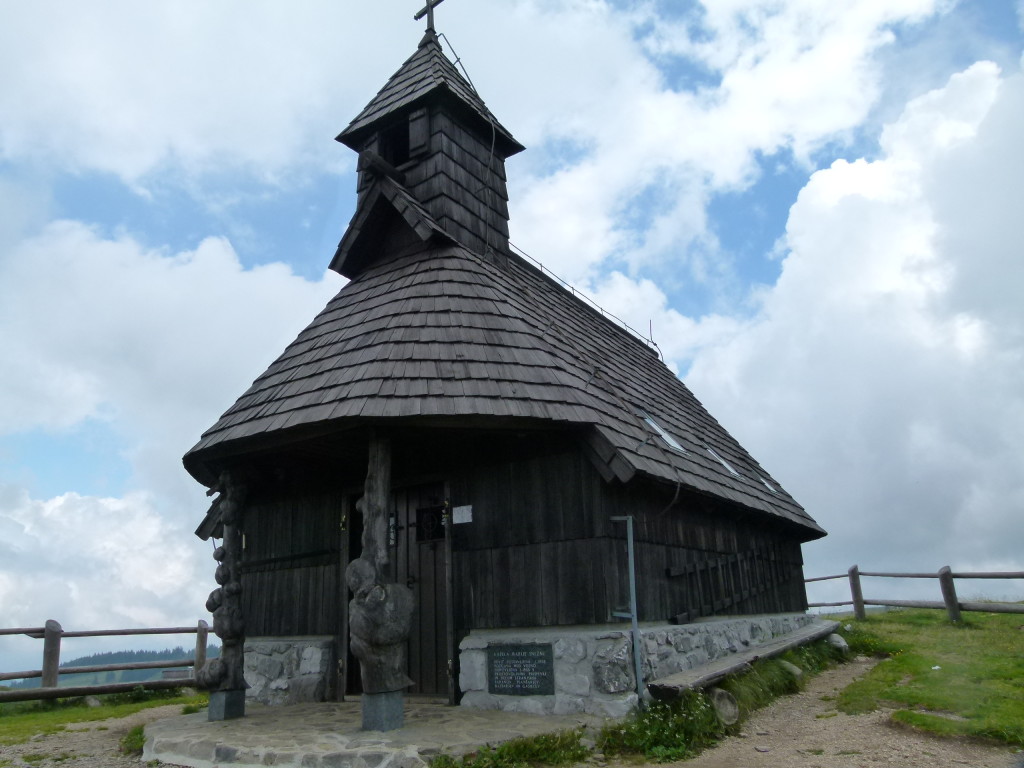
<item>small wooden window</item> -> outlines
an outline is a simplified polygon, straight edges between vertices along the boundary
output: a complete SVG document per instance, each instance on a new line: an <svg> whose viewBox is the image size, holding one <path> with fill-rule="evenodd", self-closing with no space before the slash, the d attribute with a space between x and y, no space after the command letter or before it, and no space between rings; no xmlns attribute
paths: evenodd
<svg viewBox="0 0 1024 768"><path fill-rule="evenodd" d="M397 167L407 162L410 158L409 131L407 122L403 121L383 129L380 134L379 151L382 158L392 166Z"/></svg>
<svg viewBox="0 0 1024 768"><path fill-rule="evenodd" d="M427 109L419 109L411 113L409 117L409 155L412 157L427 151L429 143L429 114Z"/></svg>

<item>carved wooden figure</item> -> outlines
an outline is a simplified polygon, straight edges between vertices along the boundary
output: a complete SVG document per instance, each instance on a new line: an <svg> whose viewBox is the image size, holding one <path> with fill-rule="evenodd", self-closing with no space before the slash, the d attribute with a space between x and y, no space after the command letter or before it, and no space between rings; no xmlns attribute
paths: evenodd
<svg viewBox="0 0 1024 768"><path fill-rule="evenodd" d="M402 726L401 692L413 682L406 673L406 644L411 627L414 599L408 587L389 581L391 574L388 536L391 493L391 453L389 440L375 435L370 437L368 469L363 497L357 504L363 515L364 524L361 556L348 563L346 580L354 596L349 605L351 649L360 662L363 696L363 726L368 729L385 730ZM377 718L373 713L380 709L370 697L388 693L387 714Z"/></svg>
<svg viewBox="0 0 1024 768"><path fill-rule="evenodd" d="M219 586L210 593L205 607L213 614L213 631L222 640L221 658L208 661L196 675L199 686L212 692L209 714L211 720L229 719L244 716L244 692L247 687L244 677L244 658L245 626L241 603L241 575L239 565L242 545L241 518L244 488L233 480L227 472L222 472L216 489L220 494L219 505L223 527L223 544L214 551L213 557L218 563L215 578Z"/></svg>

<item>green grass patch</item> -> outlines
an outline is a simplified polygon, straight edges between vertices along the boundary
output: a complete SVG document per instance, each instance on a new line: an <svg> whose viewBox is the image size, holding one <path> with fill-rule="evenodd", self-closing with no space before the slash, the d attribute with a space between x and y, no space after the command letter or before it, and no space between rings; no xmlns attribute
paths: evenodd
<svg viewBox="0 0 1024 768"><path fill-rule="evenodd" d="M827 642L819 641L789 651L776 658L756 661L748 673L731 677L717 685L736 697L742 719L754 711L767 705L777 697L798 692L804 685L808 675L815 675L832 665L843 660L842 654ZM802 669L805 675L799 679L781 662L786 662Z"/></svg>
<svg viewBox="0 0 1024 768"><path fill-rule="evenodd" d="M940 735L990 738L1024 748L1024 636L1019 615L968 613L962 623L950 624L943 612L920 609L892 611L868 616L867 620L847 622L851 629L842 631L853 649L891 654L862 679L851 684L838 696L837 709L850 715L872 711L882 706L895 706L894 721Z"/></svg>
<svg viewBox="0 0 1024 768"><path fill-rule="evenodd" d="M0 745L20 743L27 741L37 734L50 734L64 729L68 723L88 722L123 717L148 708L173 704L206 706L208 699L205 694L185 696L173 690L138 692L100 696L101 706L88 708L83 698L11 703L0 704Z"/></svg>
<svg viewBox="0 0 1024 768"><path fill-rule="evenodd" d="M59 754L39 753L30 753L22 755L21 758L24 762L31 764L38 764L45 760L49 760L52 762L59 763L73 758L75 754L64 752ZM12 764L4 762L0 766Z"/></svg>
<svg viewBox="0 0 1024 768"><path fill-rule="evenodd" d="M691 691L679 699L669 702L657 702L620 723L605 727L598 735L597 746L607 754L642 755L645 759L660 762L680 760L694 756L736 728L727 728L719 722L708 699L702 692ZM754 662L748 672L728 678L717 685L733 695L739 707L741 720L778 697L799 691L807 675L814 675L843 658L841 654L827 642L821 641L789 651L778 658ZM800 668L805 674L798 678L782 661Z"/></svg>
<svg viewBox="0 0 1024 768"><path fill-rule="evenodd" d="M664 762L692 758L731 730L720 723L707 697L700 691L689 691L678 699L668 702L655 702L620 722L605 726L595 735L596 748L607 755L640 756L649 761ZM561 765L583 761L591 752L583 742L581 729L528 738L518 739L494 747L487 746L458 759L444 754L430 761L431 768L521 768L539 765ZM794 650L775 660L763 660L755 663L749 672L729 679L718 685L736 696L742 716L766 704L779 695L797 691L802 683L780 661L784 660L801 668L805 674L815 674L842 657L827 642L820 642Z"/></svg>
<svg viewBox="0 0 1024 768"><path fill-rule="evenodd" d="M121 739L119 743L120 751L125 754L141 756L145 742L144 725L139 725L130 729Z"/></svg>
<svg viewBox="0 0 1024 768"><path fill-rule="evenodd" d="M561 765L575 763L584 759L589 753L588 748L582 744L582 730L577 729L512 740L501 744L496 747L486 746L473 753L457 758L447 755L439 755L429 762L432 768L518 768L535 765Z"/></svg>
<svg viewBox="0 0 1024 768"><path fill-rule="evenodd" d="M639 710L621 723L605 726L598 734L597 745L604 753L620 755L627 754L642 755L647 759L662 762L681 760L693 756L716 742L725 731L706 696L702 692L690 691L678 699L667 702L656 702L643 710Z"/></svg>

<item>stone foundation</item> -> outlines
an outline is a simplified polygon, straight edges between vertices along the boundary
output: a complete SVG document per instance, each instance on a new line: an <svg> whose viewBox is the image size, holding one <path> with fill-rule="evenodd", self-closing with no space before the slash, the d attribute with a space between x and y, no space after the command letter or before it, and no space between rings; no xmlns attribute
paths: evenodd
<svg viewBox="0 0 1024 768"><path fill-rule="evenodd" d="M631 633L628 626L616 625L498 630L475 630L460 643L460 664L459 687L463 692L462 707L558 715L581 713L617 718L627 715L637 704ZM784 636L811 623L815 617L805 614L710 619L684 625L640 625L642 673L645 681L659 679L686 669L693 669L709 662ZM489 693L487 648L507 645L551 645L553 661L554 695L510 695Z"/></svg>
<svg viewBox="0 0 1024 768"><path fill-rule="evenodd" d="M246 692L246 699L269 705L291 704L326 701L330 696L329 684L335 657L333 637L309 637L251 638L246 641L244 675L250 687Z"/></svg>

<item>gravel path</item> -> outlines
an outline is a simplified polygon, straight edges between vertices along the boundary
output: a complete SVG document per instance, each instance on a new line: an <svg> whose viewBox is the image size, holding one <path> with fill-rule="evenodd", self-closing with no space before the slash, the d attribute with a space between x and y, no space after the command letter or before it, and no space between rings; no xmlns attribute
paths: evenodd
<svg viewBox="0 0 1024 768"><path fill-rule="evenodd" d="M877 768L884 765L908 768L1024 768L1024 756L1004 747L934 738L890 725L885 711L855 716L837 714L832 702L827 700L868 671L875 662L859 659L827 671L810 680L803 693L782 698L747 720L740 735L730 738L695 759L677 764L681 768ZM36 738L27 743L0 747L0 766L19 768L58 766L65 768L139 768L140 758L121 755L118 750L120 738L134 726L181 713L180 704L145 710L125 718L69 725L68 730ZM607 761L611 768L636 768L636 761Z"/></svg>
<svg viewBox="0 0 1024 768"><path fill-rule="evenodd" d="M0 766L10 766L14 768L59 766L63 768L139 768L141 762L139 756L126 756L119 752L120 739L133 727L182 713L182 704L177 704L143 710L127 717L89 722L69 724L66 730L47 735L36 736L28 742L0 747Z"/></svg>
<svg viewBox="0 0 1024 768"><path fill-rule="evenodd" d="M899 766L903 768L1018 768L1024 765L1021 755L1006 747L936 738L893 725L885 711L853 716L837 713L833 701L826 701L869 670L877 662L860 658L854 661L828 670L810 680L805 690L799 694L780 698L745 721L740 736L729 738L696 759L677 764L686 768L842 768L875 768L879 766Z"/></svg>

